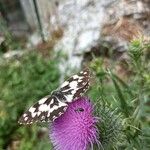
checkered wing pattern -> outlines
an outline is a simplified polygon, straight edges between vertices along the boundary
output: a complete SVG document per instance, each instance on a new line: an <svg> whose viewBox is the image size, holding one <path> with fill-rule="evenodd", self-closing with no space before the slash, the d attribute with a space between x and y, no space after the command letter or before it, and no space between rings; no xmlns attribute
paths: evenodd
<svg viewBox="0 0 150 150"><path fill-rule="evenodd" d="M19 123L22 124L31 124L34 122L38 122L38 121L42 122L46 122L53 121L60 116L66 111L68 104L69 103L81 96L86 92L89 87L90 73L88 69L84 69L84 70L75 75L74 75L67 80L56 90L50 95L47 96L41 99L31 107L23 114L19 120Z"/></svg>

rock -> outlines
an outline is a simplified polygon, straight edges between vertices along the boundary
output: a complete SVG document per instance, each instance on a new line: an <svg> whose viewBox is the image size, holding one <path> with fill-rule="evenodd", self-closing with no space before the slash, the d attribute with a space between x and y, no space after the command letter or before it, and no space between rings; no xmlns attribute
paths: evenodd
<svg viewBox="0 0 150 150"><path fill-rule="evenodd" d="M60 20L59 23L63 26L64 32L63 38L59 41L58 42L55 48L56 49L65 49L65 51L75 54L80 53L81 55L83 51L90 49L91 46L96 44L94 44L99 37L101 23L100 23L103 18L103 10L98 8L102 8L101 5L102 5L100 1L99 2L97 1L86 0L82 1L82 2L78 0L75 3L73 0L71 1L66 1L62 3L59 4L58 10L59 20Z"/></svg>
<svg viewBox="0 0 150 150"><path fill-rule="evenodd" d="M110 43L110 44L114 50L122 51L126 51L128 47L129 42L134 38L142 34L142 35L149 36L150 34L150 1L148 0L131 0L133 1L127 0L121 0L113 3L106 8L106 12L104 25L101 31L102 36L100 40L101 43L101 41L105 42Z"/></svg>
<svg viewBox="0 0 150 150"><path fill-rule="evenodd" d="M70 67L79 67L81 63L82 59L82 55L85 51L89 51L90 49L96 45L99 38L103 20L104 20L104 0L98 1L100 0L82 0L84 1L79 0L73 1L75 0L71 0L69 1L66 0L62 1L57 1L57 6L55 12L55 16L51 17L51 22L52 22L63 29L63 34L62 38L58 40L54 48L57 51L61 50L62 51L67 54L68 54L68 60L67 65L68 63ZM111 2L113 0L108 0L107 3ZM64 67L63 65L62 68Z"/></svg>

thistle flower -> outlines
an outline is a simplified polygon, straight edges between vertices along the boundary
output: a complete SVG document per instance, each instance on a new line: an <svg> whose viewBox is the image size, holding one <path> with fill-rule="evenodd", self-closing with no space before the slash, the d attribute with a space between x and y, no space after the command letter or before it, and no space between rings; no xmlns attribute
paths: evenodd
<svg viewBox="0 0 150 150"><path fill-rule="evenodd" d="M65 113L54 121L50 127L50 138L56 150L86 150L90 147L93 146L94 143L98 143L98 138L99 140L98 134L99 136L98 131L96 127L96 122L97 124L98 120L93 114L93 106L89 99L82 97L71 103L69 105Z"/></svg>
<svg viewBox="0 0 150 150"><path fill-rule="evenodd" d="M112 109L107 103L108 102L104 102L99 99L95 102L96 104L94 105L90 102L88 98L82 97L71 103L69 105L65 113L54 121L50 126L50 138L55 150L81 150L96 149L94 150L101 149L101 150L108 149L117 148L117 146L122 140L121 132L122 128L120 115L118 114L116 110ZM99 120L100 117L100 122Z"/></svg>

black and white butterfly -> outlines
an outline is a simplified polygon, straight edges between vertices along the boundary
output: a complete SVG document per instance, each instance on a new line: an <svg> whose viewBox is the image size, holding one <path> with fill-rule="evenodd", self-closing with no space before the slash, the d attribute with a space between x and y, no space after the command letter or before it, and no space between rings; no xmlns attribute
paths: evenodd
<svg viewBox="0 0 150 150"><path fill-rule="evenodd" d="M51 93L51 94L41 99L31 107L23 114L19 120L19 123L22 124L31 124L34 122L39 122L37 121L46 122L53 121L60 116L66 111L68 104L69 103L83 95L87 90L89 87L90 73L88 69L84 69L84 70L75 75L74 75L64 82L59 88L52 92Z"/></svg>

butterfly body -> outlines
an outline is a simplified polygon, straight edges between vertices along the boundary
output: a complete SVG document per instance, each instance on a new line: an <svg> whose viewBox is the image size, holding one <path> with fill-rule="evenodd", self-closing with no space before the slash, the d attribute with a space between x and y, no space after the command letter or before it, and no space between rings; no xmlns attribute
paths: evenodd
<svg viewBox="0 0 150 150"><path fill-rule="evenodd" d="M55 97L57 99L61 99L62 102L66 102L66 99L63 93L59 90L55 91L57 90L53 91L51 95L53 96L51 97Z"/></svg>
<svg viewBox="0 0 150 150"><path fill-rule="evenodd" d="M84 93L85 93L89 86L89 82L90 74L88 69L86 69L82 71L75 75L74 75L67 80L57 89L52 92L51 93L51 94L41 99L31 107L23 114L19 120L19 123L22 124L31 124L31 123L39 121L44 122L53 121L60 116L65 112L68 106L68 103L70 103L74 100L80 97Z"/></svg>

